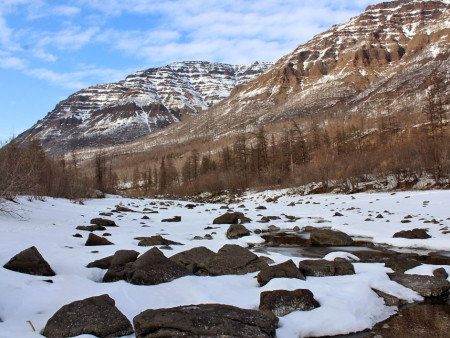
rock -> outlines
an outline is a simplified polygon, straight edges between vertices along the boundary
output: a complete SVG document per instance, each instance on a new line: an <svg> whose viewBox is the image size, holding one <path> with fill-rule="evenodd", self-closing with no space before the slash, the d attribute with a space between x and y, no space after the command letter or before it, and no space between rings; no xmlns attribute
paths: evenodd
<svg viewBox="0 0 450 338"><path fill-rule="evenodd" d="M399 273L393 272L395 273L388 273L389 278L394 281L402 285L415 291L424 297L437 297L445 294L449 291L450 287L450 283L445 279L437 278L433 276L406 274Z"/></svg>
<svg viewBox="0 0 450 338"><path fill-rule="evenodd" d="M150 218L146 215L144 215L141 219L145 220L149 220Z"/></svg>
<svg viewBox="0 0 450 338"><path fill-rule="evenodd" d="M101 218L95 218L90 220L91 224L102 226L108 227L106 226L115 227L117 226L115 222L112 220Z"/></svg>
<svg viewBox="0 0 450 338"><path fill-rule="evenodd" d="M335 212L333 216L334 217L340 217L344 215L338 212Z"/></svg>
<svg viewBox="0 0 450 338"><path fill-rule="evenodd" d="M382 214L377 214L377 216L375 218L379 219L384 218Z"/></svg>
<svg viewBox="0 0 450 338"><path fill-rule="evenodd" d="M340 231L324 229L319 229L313 228L310 233L310 241L311 245L322 246L349 246L354 243L351 237L345 233Z"/></svg>
<svg viewBox="0 0 450 338"><path fill-rule="evenodd" d="M384 299L384 302L386 306L396 306L398 307L407 304L407 302L392 295L386 293L376 289L371 289L380 297Z"/></svg>
<svg viewBox="0 0 450 338"><path fill-rule="evenodd" d="M137 338L188 336L186 337L275 337L278 320L275 316L269 316L258 311L253 310L241 309L233 306L218 304L202 304L198 305L181 306L167 309L147 310L136 316L133 320Z"/></svg>
<svg viewBox="0 0 450 338"><path fill-rule="evenodd" d="M102 231L107 229L103 226L97 225L90 225L88 226L77 226L76 228L77 230L90 231L90 232L97 231Z"/></svg>
<svg viewBox="0 0 450 338"><path fill-rule="evenodd" d="M101 235L104 237L112 236L111 233L108 233L106 232Z"/></svg>
<svg viewBox="0 0 450 338"><path fill-rule="evenodd" d="M398 254L390 257L386 260L385 265L385 266L390 268L396 272L398 272L402 273L417 266L421 265L421 263L413 258L414 256L407 254Z"/></svg>
<svg viewBox="0 0 450 338"><path fill-rule="evenodd" d="M266 285L271 279L276 278L295 278L305 280L305 277L300 271L292 260L285 261L286 262L271 266L268 266L262 269L257 276L258 283L262 286Z"/></svg>
<svg viewBox="0 0 450 338"><path fill-rule="evenodd" d="M426 229L416 229L418 228L411 230L407 230L398 232L393 235L393 238L398 238L417 239L424 239L431 238L431 237L426 231Z"/></svg>
<svg viewBox="0 0 450 338"><path fill-rule="evenodd" d="M250 231L247 228L240 224L232 224L228 229L226 235L228 239L236 239L241 237L250 235Z"/></svg>
<svg viewBox="0 0 450 338"><path fill-rule="evenodd" d="M189 209L192 209L196 207L198 205L194 204L186 204L185 207Z"/></svg>
<svg viewBox="0 0 450 338"><path fill-rule="evenodd" d="M273 225L269 225L268 230L271 232L275 232L280 231L280 228L276 226Z"/></svg>
<svg viewBox="0 0 450 338"><path fill-rule="evenodd" d="M320 304L315 300L311 291L307 289L299 289L292 291L283 290L267 291L260 293L260 301L259 310L265 312L269 311L277 316L283 316L294 311L310 311L320 306Z"/></svg>
<svg viewBox="0 0 450 338"><path fill-rule="evenodd" d="M374 338L391 337L427 337L431 338L448 337L450 330L450 305L447 304L443 305L419 304L412 306L403 308L395 315L375 325L370 333L364 337Z"/></svg>
<svg viewBox="0 0 450 338"><path fill-rule="evenodd" d="M157 236L145 237L136 237L135 239L139 240L138 246L146 246L165 245L184 245L181 243L177 242L166 239L159 235L155 235Z"/></svg>
<svg viewBox="0 0 450 338"><path fill-rule="evenodd" d="M187 268L167 258L158 248L155 247L138 257L138 258L133 264L133 272L128 279L129 283L140 285L154 285L166 282L191 274Z"/></svg>
<svg viewBox="0 0 450 338"><path fill-rule="evenodd" d="M113 256L109 256L104 258L103 258L92 262L87 265L87 268L93 268L108 269L113 258Z"/></svg>
<svg viewBox="0 0 450 338"><path fill-rule="evenodd" d="M174 217L168 219L164 219L160 221L162 222L181 222L181 216L174 216Z"/></svg>
<svg viewBox="0 0 450 338"><path fill-rule="evenodd" d="M235 212L231 213L229 212L214 219L213 224L238 224L240 220L240 224L251 222L251 219L247 218L243 213L239 212Z"/></svg>
<svg viewBox="0 0 450 338"><path fill-rule="evenodd" d="M445 269L441 267L441 268L436 269L433 271L433 275L438 278L448 279L446 278L448 278L448 274Z"/></svg>
<svg viewBox="0 0 450 338"><path fill-rule="evenodd" d="M132 250L118 250L112 257L106 273L103 278L103 282L114 282L120 280L128 280L129 274L133 271L133 267L132 263L135 262L139 254L139 252Z"/></svg>
<svg viewBox="0 0 450 338"><path fill-rule="evenodd" d="M81 234L77 233L71 236L74 236L72 237L79 238L83 238L83 236Z"/></svg>
<svg viewBox="0 0 450 338"><path fill-rule="evenodd" d="M350 275L355 274L354 267L350 262L343 260L328 261L326 260L321 259L317 260L304 260L299 262L299 268L303 275L308 276L322 277L329 276L346 275Z"/></svg>
<svg viewBox="0 0 450 338"><path fill-rule="evenodd" d="M112 211L115 212L136 212L136 211L127 207L122 206L120 205L116 205L116 208Z"/></svg>
<svg viewBox="0 0 450 338"><path fill-rule="evenodd" d="M51 338L70 337L86 334L90 334L99 337L116 337L128 335L134 332L130 322L117 308L114 300L105 294L100 296L92 297L65 305L54 314L48 321L42 334L47 337Z"/></svg>
<svg viewBox="0 0 450 338"><path fill-rule="evenodd" d="M192 273L201 273L204 266L205 265L205 261L215 256L217 254L205 247L197 247L192 249L178 253L169 258L171 260L179 264L184 266Z"/></svg>
<svg viewBox="0 0 450 338"><path fill-rule="evenodd" d="M10 270L14 271L28 274L32 275L47 276L55 276L55 273L50 266L46 260L44 259L35 246L29 248L22 251L10 259L3 267Z"/></svg>
<svg viewBox="0 0 450 338"><path fill-rule="evenodd" d="M266 262L250 251L238 245L230 245L226 244L220 249L215 256L211 257L204 262L203 270L208 274L214 276L230 274L243 274L258 271L268 266Z"/></svg>
<svg viewBox="0 0 450 338"><path fill-rule="evenodd" d="M92 246L111 245L115 245L107 239L103 237L98 236L93 233L90 233L88 238L85 244L85 246Z"/></svg>

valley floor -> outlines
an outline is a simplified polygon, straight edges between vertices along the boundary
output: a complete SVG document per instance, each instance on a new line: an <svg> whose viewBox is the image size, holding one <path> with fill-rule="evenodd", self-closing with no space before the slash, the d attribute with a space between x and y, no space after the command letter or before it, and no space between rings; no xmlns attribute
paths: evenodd
<svg viewBox="0 0 450 338"><path fill-rule="evenodd" d="M64 305L76 300L106 294L115 300L117 307L130 321L142 311L183 305L209 303L227 304L247 309L258 309L261 291L281 290L310 289L321 306L311 311L296 311L280 318L277 337L288 337L334 335L362 331L389 317L397 311L397 307L385 306L383 300L371 288L375 288L410 302L423 300L417 293L390 280L386 273L392 271L381 263L353 263L356 275L321 277L308 277L304 280L283 278L273 279L261 288L256 281L257 272L244 275L206 276L186 276L167 283L149 286L132 285L124 281L101 283L105 270L85 267L89 262L114 254L119 249L131 249L143 253L151 248L140 247L134 237L160 235L184 245L171 245L172 250L162 250L167 257L195 247L204 246L216 252L225 244L236 244L246 247L250 244L257 255L269 256L276 264L292 259L296 265L303 259L300 248L267 248L263 246L264 240L253 232L257 229L264 230L273 224L283 230L292 231L294 227L327 227L344 232L356 239L368 240L377 244L396 247L397 251L415 251L421 254L437 251L443 256L450 258L450 190L385 193L364 193L349 195L328 195L299 196L284 190L258 193L246 193L238 203L228 205L229 209L242 212L253 221L244 225L253 233L240 239L230 240L225 236L229 225L213 225L213 220L226 212L222 204L199 204L191 210L185 207L188 202L135 199L110 196L104 199L85 200L83 205L64 199L29 200L24 197L18 198L18 204L9 204L16 214L0 214L0 262L2 266L22 250L35 246L55 271L52 283L43 282L50 277L33 276L0 268L0 337L36 337L27 321L31 321L38 332L42 330L51 316ZM101 212L110 212L118 204L137 211L114 213L111 217L119 226L106 229L112 236L106 237L116 245L88 247L84 245L89 232L75 230L75 226L86 225ZM425 227L431 239L392 238L395 232ZM439 265L423 264L405 273L430 275ZM324 258L349 257L346 248L336 248ZM257 222L263 216L279 216L280 219L264 223ZM164 223L160 220L181 215L181 222ZM195 235L203 238L208 233L213 239L194 239ZM145 213L144 208L152 209L159 213ZM267 202L268 198L278 197L277 202ZM449 275L450 265L442 265ZM72 237L78 231L84 238ZM290 221L286 216L295 216L295 222ZM255 209L262 205L267 209ZM343 216L334 216L337 211ZM150 219L141 219L146 214ZM355 248L352 254L359 255ZM207 225L215 228L206 230Z"/></svg>

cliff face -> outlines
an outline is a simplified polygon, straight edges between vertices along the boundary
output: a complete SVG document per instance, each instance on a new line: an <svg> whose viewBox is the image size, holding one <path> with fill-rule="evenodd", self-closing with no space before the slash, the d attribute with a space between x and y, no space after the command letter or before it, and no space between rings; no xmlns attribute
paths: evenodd
<svg viewBox="0 0 450 338"><path fill-rule="evenodd" d="M112 145L128 142L182 120L187 115L195 115L226 98L234 87L259 75L269 67L270 63L255 63L248 65L235 66L217 63L199 62L181 62L158 68L154 68L138 72L117 83L98 85L79 91L60 103L41 121L18 137L18 142L23 142L32 137L41 139L43 146L51 152L61 152L91 146Z"/></svg>

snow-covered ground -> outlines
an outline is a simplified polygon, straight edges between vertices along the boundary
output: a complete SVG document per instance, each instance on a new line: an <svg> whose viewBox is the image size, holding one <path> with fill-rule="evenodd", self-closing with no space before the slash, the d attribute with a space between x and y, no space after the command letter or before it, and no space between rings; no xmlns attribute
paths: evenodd
<svg viewBox="0 0 450 338"><path fill-rule="evenodd" d="M283 278L274 279L261 288L254 277L258 273L212 277L186 276L167 283L151 286L137 286L122 281L111 283L100 283L106 270L85 267L92 261L108 256L121 249L132 249L142 253L151 248L139 247L134 237L162 234L165 238L185 244L172 246L173 250L162 250L167 257L194 247L204 246L216 252L225 244L238 244L243 246L264 241L256 234L236 240L227 240L226 235L227 225L213 225L218 229L204 230L218 216L226 212L217 204L203 204L189 210L183 206L189 202L167 201L166 205L146 199L129 199L110 195L107 199L85 200L83 205L63 199L28 200L24 197L18 199L19 204L9 204L18 215L0 214L0 266L4 265L12 256L34 245L56 273L52 284L43 281L50 277L33 276L0 268L0 337L36 337L51 316L66 303L108 293L116 302L116 306L130 321L143 310L204 303L222 303L250 309L258 309L261 291L284 289L310 289L321 306L311 311L295 312L280 318L277 336L287 337L342 334L364 330L394 314L397 308L385 306L383 301L371 288L376 288L411 302L422 299L417 293L390 280L385 273L392 271L381 263L354 263L355 275L332 277L307 277L306 281ZM247 193L240 202L229 206L236 211L242 211L254 221L245 225L249 230L264 229L272 224L284 229L291 229L295 226L329 227L345 232L354 237L365 237L376 243L405 248L446 251L450 256L450 234L444 234L445 229L450 226L450 191L433 191L385 193L365 193L350 195L321 195L307 196L289 195L289 191L270 191L259 193ZM113 235L107 238L116 245L89 247L84 245L88 236L87 232L74 229L79 225L89 225L92 218L99 217L99 212L108 212L119 204L140 212L115 213L111 218L120 226L106 229ZM430 239L391 238L396 231L427 227ZM266 254L278 264L291 258L296 264L305 257L289 256L289 251L277 252L270 251ZM283 214L300 217L296 222L286 222L286 217L264 224L256 222L262 216L279 216ZM421 265L412 271L417 274L430 274L436 266ZM162 223L161 219L182 215L182 221L178 223ZM146 215L151 219L142 220L144 207L160 212ZM193 240L194 236L203 236L212 233L213 240ZM333 253L325 258L345 257L347 253ZM277 202L266 202L266 198L280 196ZM412 216L409 223L400 222L408 215ZM34 333L27 321L31 321L36 329ZM255 210L260 205L266 206L267 210ZM334 212L340 212L343 217L334 217ZM83 238L72 237L76 233L81 233ZM247 211L237 206L244 204ZM450 275L450 266L444 267ZM433 219L438 222L424 223ZM375 218L381 213L384 218Z"/></svg>

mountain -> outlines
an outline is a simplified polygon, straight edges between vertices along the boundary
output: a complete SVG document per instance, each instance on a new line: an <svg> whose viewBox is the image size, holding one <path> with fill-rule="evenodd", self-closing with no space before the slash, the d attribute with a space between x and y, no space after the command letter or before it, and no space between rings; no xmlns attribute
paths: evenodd
<svg viewBox="0 0 450 338"><path fill-rule="evenodd" d="M450 5L448 1L400 0L368 6L365 12L343 24L333 26L327 31L316 36L279 60L264 74L235 88L228 97L204 113L201 118L176 125L138 141L141 146L149 147L183 143L192 139L192 134L215 139L242 131L248 131L269 123L303 117L313 117L320 121L332 117L346 118L354 113L363 111L367 114L384 114L392 110L397 111L401 108L415 110L420 109L432 74L436 73L442 77L449 95L450 67ZM131 144L125 151L132 151L137 144Z"/></svg>
<svg viewBox="0 0 450 338"><path fill-rule="evenodd" d="M60 153L79 148L106 145L114 145L130 141L183 120L187 115L195 115L226 98L234 87L256 77L268 69L273 64L256 62L252 64L236 66L226 64L203 62L178 62L167 66L139 71L116 83L96 85L80 91L57 104L54 110L16 139L20 143L32 138L40 139L44 148L53 153Z"/></svg>

